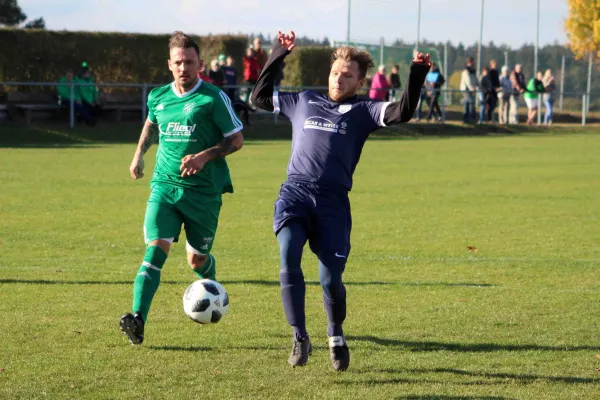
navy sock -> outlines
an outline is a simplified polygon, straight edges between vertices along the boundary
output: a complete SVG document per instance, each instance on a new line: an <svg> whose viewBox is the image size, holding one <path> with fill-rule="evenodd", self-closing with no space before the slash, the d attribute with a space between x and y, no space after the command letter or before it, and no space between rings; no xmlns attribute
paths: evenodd
<svg viewBox="0 0 600 400"><path fill-rule="evenodd" d="M323 298L324 306L328 319L328 336L343 336L343 332L342 325L346 317L346 293L345 288L342 282L342 274L345 268L346 259L333 257L332 255L328 254L319 256L319 273L320 281L323 291Z"/></svg>
<svg viewBox="0 0 600 400"><path fill-rule="evenodd" d="M280 247L281 264L280 275L281 292L282 300L288 323L292 326L295 340L303 340L309 336L306 329L305 304L305 293L306 291L304 278L301 267L301 261L303 248L307 240L307 234L303 226L298 223L292 222L287 224L278 232L277 237Z"/></svg>

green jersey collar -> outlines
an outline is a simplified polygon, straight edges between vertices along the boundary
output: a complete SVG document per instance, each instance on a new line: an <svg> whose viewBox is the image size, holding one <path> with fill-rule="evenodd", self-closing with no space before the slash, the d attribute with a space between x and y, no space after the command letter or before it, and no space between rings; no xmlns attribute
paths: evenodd
<svg viewBox="0 0 600 400"><path fill-rule="evenodd" d="M174 82L172 82L171 87L172 90L175 95L180 98L183 98L188 96L194 92L200 87L202 83L202 79L198 77L198 81L194 87L188 91L182 94L178 92Z"/></svg>

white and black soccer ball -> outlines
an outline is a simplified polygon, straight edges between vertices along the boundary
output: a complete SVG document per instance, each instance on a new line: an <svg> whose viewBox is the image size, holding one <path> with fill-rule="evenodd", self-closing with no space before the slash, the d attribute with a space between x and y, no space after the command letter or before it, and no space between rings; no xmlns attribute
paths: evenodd
<svg viewBox="0 0 600 400"><path fill-rule="evenodd" d="M202 279L194 282L188 287L183 296L183 307L185 312L191 320L201 324L211 324L218 323L228 311L229 305L229 300L228 293L222 285L215 281L207 279Z"/></svg>

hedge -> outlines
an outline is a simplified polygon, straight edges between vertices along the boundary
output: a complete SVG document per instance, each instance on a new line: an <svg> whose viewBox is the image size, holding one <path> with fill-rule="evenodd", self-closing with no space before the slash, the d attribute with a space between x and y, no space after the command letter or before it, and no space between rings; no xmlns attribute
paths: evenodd
<svg viewBox="0 0 600 400"><path fill-rule="evenodd" d="M86 61L91 68L97 83L165 83L172 80L172 76L167 67L169 34L160 35L109 33L6 29L0 29L0 41L2 48L0 55L0 81L57 82L69 67L77 74L82 62ZM201 37L193 36L198 43L201 51L200 57L207 63L221 53L233 56L241 76L241 60L249 39L245 36L221 35Z"/></svg>
<svg viewBox="0 0 600 400"><path fill-rule="evenodd" d="M284 78L282 82L282 86L327 86L330 67L331 57L333 49L325 47L299 47L292 52L285 60L286 64L284 71Z"/></svg>

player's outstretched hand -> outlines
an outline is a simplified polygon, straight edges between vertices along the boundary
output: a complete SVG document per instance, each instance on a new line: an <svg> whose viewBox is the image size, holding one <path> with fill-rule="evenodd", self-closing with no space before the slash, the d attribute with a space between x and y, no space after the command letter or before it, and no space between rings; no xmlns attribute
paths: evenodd
<svg viewBox="0 0 600 400"><path fill-rule="evenodd" d="M134 157L129 169L131 177L135 180L138 179L142 178L144 175L143 171L144 167L144 162L143 158L139 157Z"/></svg>
<svg viewBox="0 0 600 400"><path fill-rule="evenodd" d="M182 172L181 176L184 177L193 175L199 172L204 166L206 162L204 158L199 154L191 154L193 155L188 155L183 158L180 168Z"/></svg>
<svg viewBox="0 0 600 400"><path fill-rule="evenodd" d="M430 67L431 67L430 54L425 54L420 52L416 52L413 61L414 64L424 65Z"/></svg>
<svg viewBox="0 0 600 400"><path fill-rule="evenodd" d="M291 31L289 35L288 34L284 34L280 31L278 31L277 38L279 41L283 46L285 48L289 51L292 51L295 46L295 35L294 31Z"/></svg>

